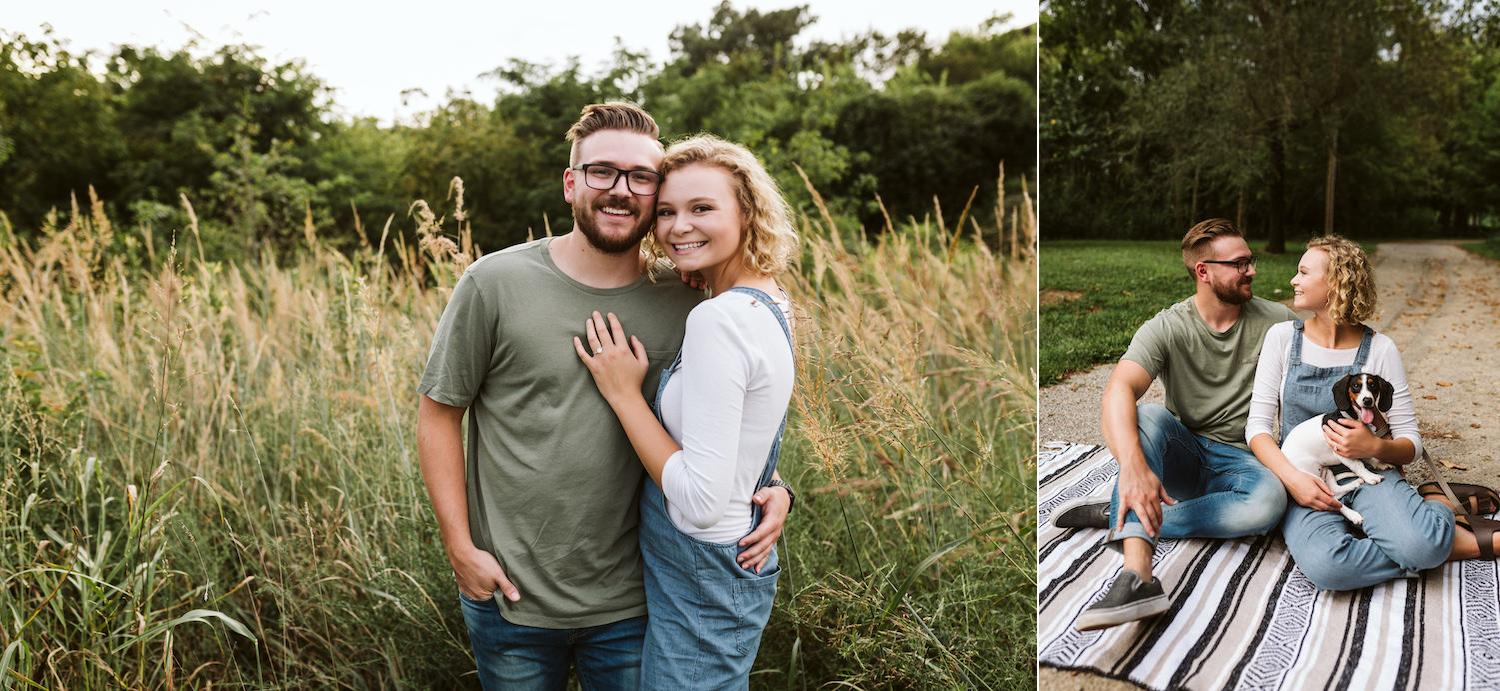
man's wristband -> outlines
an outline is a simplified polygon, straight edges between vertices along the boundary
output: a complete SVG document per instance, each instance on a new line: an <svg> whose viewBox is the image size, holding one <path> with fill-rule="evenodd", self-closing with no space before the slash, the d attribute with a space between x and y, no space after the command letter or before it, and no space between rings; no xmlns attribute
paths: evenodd
<svg viewBox="0 0 1500 691"><path fill-rule="evenodd" d="M773 478L768 485L769 486L781 487L787 492L789 499L788 513L789 515L795 504L796 495L790 485L781 480Z"/></svg>

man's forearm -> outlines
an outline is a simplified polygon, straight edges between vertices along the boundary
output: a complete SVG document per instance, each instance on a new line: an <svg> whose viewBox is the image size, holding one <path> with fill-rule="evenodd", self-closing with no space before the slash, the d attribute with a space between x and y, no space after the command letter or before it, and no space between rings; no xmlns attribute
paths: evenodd
<svg viewBox="0 0 1500 691"><path fill-rule="evenodd" d="M1102 432L1107 446L1123 470L1150 472L1140 443L1136 402L1127 389L1112 387L1107 389L1102 402L1101 422Z"/></svg>
<svg viewBox="0 0 1500 691"><path fill-rule="evenodd" d="M450 554L456 549L473 547L469 529L464 451L461 432L462 408L455 417L451 409L445 410L424 397L419 414L417 441L419 461L426 486L446 549Z"/></svg>

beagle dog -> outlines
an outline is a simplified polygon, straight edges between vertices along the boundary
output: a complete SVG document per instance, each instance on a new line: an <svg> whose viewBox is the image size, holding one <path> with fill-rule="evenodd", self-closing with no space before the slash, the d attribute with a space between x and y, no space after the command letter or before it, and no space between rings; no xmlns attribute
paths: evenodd
<svg viewBox="0 0 1500 691"><path fill-rule="evenodd" d="M1312 418L1295 426L1283 441L1282 451L1293 467L1323 480L1336 498L1364 484L1378 484L1384 478L1370 471L1361 460L1341 457L1334 452L1324 437L1323 427L1338 419L1355 419L1366 425L1376 436L1384 436L1388 430L1382 414L1390 409L1394 393L1392 385L1378 375L1357 372L1340 379L1332 388L1338 410ZM1345 504L1339 511L1353 524L1361 526L1364 517ZM1392 467L1371 459L1372 466L1378 471ZM1336 466L1344 466L1335 472Z"/></svg>

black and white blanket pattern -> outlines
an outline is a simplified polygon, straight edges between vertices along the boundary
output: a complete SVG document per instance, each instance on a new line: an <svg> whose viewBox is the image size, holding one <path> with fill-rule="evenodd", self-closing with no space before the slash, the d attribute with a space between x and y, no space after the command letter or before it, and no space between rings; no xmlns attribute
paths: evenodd
<svg viewBox="0 0 1500 691"><path fill-rule="evenodd" d="M1104 446L1047 443L1039 457L1039 532L1038 657L1041 664L1067 669L1082 669L1156 689L1500 689L1500 603L1496 563L1479 561L1450 563L1412 578L1351 592L1318 592L1293 564L1279 535L1233 540L1162 540L1157 545L1153 564L1172 601L1172 609L1159 617L1100 631L1078 632L1072 623L1083 609L1102 596L1122 566L1120 556L1102 546L1103 529L1058 530L1048 523L1053 508L1075 496L1109 496L1117 469L1113 458Z"/></svg>

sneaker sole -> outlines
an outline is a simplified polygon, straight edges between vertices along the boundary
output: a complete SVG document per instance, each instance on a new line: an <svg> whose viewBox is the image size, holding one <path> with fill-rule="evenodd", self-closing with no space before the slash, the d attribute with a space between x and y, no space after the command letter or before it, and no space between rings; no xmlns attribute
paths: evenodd
<svg viewBox="0 0 1500 691"><path fill-rule="evenodd" d="M1063 517L1078 507L1096 504L1103 502L1099 497L1080 497L1063 503L1056 508L1048 518L1052 526L1062 529L1081 528L1089 528L1108 529L1108 514L1106 513L1103 523L1099 524L1088 522L1071 521L1066 523L1062 522Z"/></svg>
<svg viewBox="0 0 1500 691"><path fill-rule="evenodd" d="M1075 628L1080 631L1089 631L1107 628L1158 615L1170 608L1170 601L1166 594L1107 609L1089 609L1080 614L1075 623Z"/></svg>

